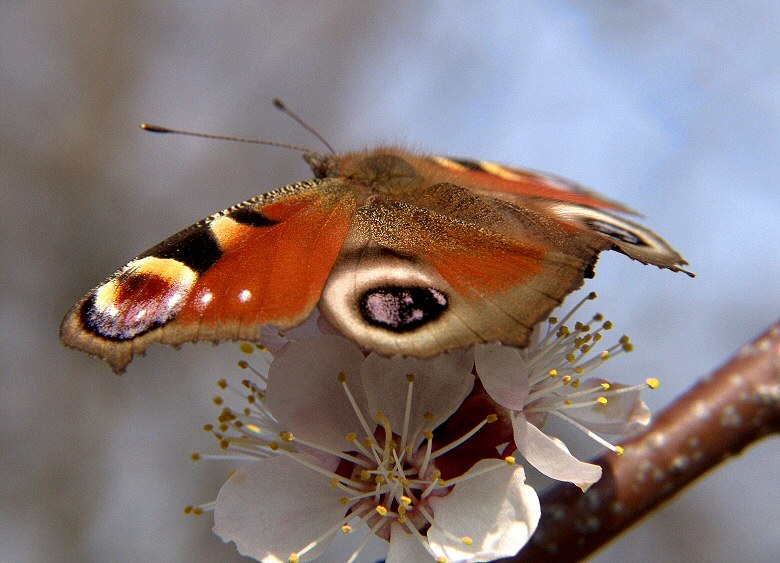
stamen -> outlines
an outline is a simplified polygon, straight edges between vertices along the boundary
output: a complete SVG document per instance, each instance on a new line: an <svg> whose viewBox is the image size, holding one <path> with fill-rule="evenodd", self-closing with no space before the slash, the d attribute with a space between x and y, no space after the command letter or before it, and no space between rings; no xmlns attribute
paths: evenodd
<svg viewBox="0 0 780 563"><path fill-rule="evenodd" d="M338 375L339 382L342 384L342 387L353 409L361 424L366 435L372 435L373 433L369 427L359 407L346 382L346 374L341 371Z"/></svg>
<svg viewBox="0 0 780 563"><path fill-rule="evenodd" d="M463 443L475 434L484 426L488 423L487 417L481 421L471 430L462 436L458 439L446 446L444 446L432 454L434 455L430 456L434 459L453 449Z"/></svg>
<svg viewBox="0 0 780 563"><path fill-rule="evenodd" d="M408 384L406 397L404 417L401 443L405 445L408 444L407 439L409 427L409 421L411 413L413 391L415 378L414 374L408 374L407 377Z"/></svg>

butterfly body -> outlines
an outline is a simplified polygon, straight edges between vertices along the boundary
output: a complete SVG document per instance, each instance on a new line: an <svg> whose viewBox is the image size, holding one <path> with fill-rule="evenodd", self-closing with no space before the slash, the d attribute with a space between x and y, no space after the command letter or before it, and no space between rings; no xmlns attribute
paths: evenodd
<svg viewBox="0 0 780 563"><path fill-rule="evenodd" d="M601 250L615 249L641 261L677 271L686 262L655 234L610 212L629 210L559 178L485 162L415 155L399 149L383 148L343 155L304 155L316 177L258 196L206 218L138 256L82 298L63 319L60 335L66 344L104 358L118 372L152 343L178 344L189 341L260 340L262 327L292 328L310 317L316 306L336 329L362 346L389 355L425 357L478 342L498 341L523 346L533 327L589 276Z"/></svg>

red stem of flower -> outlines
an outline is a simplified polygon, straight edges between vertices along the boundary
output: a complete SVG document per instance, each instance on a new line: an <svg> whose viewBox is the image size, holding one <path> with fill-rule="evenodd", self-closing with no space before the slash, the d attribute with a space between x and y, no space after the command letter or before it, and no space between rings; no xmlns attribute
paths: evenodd
<svg viewBox="0 0 780 563"><path fill-rule="evenodd" d="M584 494L574 485L561 484L542 497L542 519L531 541L517 556L504 561L522 562L567 561L585 558L706 472L768 434L780 432L780 321L755 341L743 348L723 366L712 374L703 378L691 389L663 411L645 431L625 444L625 455L618 457L611 452L594 461L604 468L603 478Z"/></svg>

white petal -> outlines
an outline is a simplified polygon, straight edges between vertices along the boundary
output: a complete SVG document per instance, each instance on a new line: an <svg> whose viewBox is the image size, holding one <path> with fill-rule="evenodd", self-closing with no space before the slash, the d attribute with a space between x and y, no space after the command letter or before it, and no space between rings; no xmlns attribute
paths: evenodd
<svg viewBox="0 0 780 563"><path fill-rule="evenodd" d="M601 478L602 469L600 466L580 461L570 454L560 441L552 439L528 421L522 413L517 413L512 416L515 444L522 455L537 469L542 473L553 479L571 482L577 485L584 491Z"/></svg>
<svg viewBox="0 0 780 563"><path fill-rule="evenodd" d="M610 435L624 435L637 431L648 424L651 417L649 408L640 398L640 390L616 394L606 391L604 395L609 400L605 406L600 404L593 406L567 409L562 413L579 422L592 431ZM583 388L599 386L604 380L591 380L583 384ZM627 386L612 383L610 392Z"/></svg>
<svg viewBox="0 0 780 563"><path fill-rule="evenodd" d="M491 560L515 555L526 543L536 528L540 517L540 506L538 496L532 488L525 484L525 473L520 465L510 466L501 460L480 460L469 472L492 466L499 468L456 485L448 496L430 498L430 504L434 512L434 525L428 532L429 545L438 557L446 557L449 562L464 561L474 562ZM467 536L474 541L470 546L448 536L442 530L459 538Z"/></svg>
<svg viewBox="0 0 780 563"><path fill-rule="evenodd" d="M417 536L406 530L398 523L394 522L391 526L391 536L388 554L386 559L386 563L420 563L434 560L433 556L429 553L421 543Z"/></svg>
<svg viewBox="0 0 780 563"><path fill-rule="evenodd" d="M389 418L394 432L401 433L403 426L408 385L407 374L415 374L410 417L410 431L414 430L423 419L425 412L432 412L435 418L425 426L433 429L454 413L471 391L474 385L473 366L473 352L460 350L447 353L428 359L402 358L387 358L372 352L366 359L361 369L361 376L372 418L379 410ZM422 440L421 435L413 446L413 450Z"/></svg>
<svg viewBox="0 0 780 563"><path fill-rule="evenodd" d="M337 336L324 336L316 340L291 343L282 349L269 367L269 379L266 391L266 407L277 418L281 427L299 437L333 449L344 451L347 447L346 435L350 432L363 433L352 408L338 379L338 374L343 371L347 376L347 382L361 408L365 409L366 403L358 377L360 366L364 360L364 356L357 347L345 339Z"/></svg>
<svg viewBox="0 0 780 563"><path fill-rule="evenodd" d="M475 357L476 371L487 392L493 400L505 407L514 410L521 410L527 402L529 390L529 372L520 353L517 349L499 344L491 344L475 346Z"/></svg>
<svg viewBox="0 0 780 563"><path fill-rule="evenodd" d="M331 487L329 478L301 465L286 457L280 456L248 464L236 471L219 491L214 509L215 531L225 542L234 541L240 554L264 561L287 561L290 555L301 550L311 542L333 528L333 532L317 549L302 556L301 561L311 560L325 550L338 529L337 525L347 511L339 500L343 493Z"/></svg>

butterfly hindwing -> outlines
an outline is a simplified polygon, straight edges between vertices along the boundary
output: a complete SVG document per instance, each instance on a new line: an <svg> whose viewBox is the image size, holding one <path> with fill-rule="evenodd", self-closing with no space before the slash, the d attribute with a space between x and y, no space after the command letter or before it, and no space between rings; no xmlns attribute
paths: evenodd
<svg viewBox="0 0 780 563"><path fill-rule="evenodd" d="M137 257L92 291L71 309L62 322L61 337L66 344L102 357L117 371L122 371L135 353L141 353L152 343L176 344L199 340L259 339L261 326L270 325L286 328L298 325L309 316L316 305L329 272L348 230L356 200L350 191L332 179L301 182L254 198L214 215L171 237Z"/></svg>
<svg viewBox="0 0 780 563"><path fill-rule="evenodd" d="M549 220L533 208L516 206L455 185L445 183L377 196L358 210L353 226L328 281L319 308L341 332L365 346L387 354L429 356L477 342L499 341L524 346L533 326L555 308L567 294L581 285L586 271L595 263L598 252L608 244L588 237L573 226Z"/></svg>

